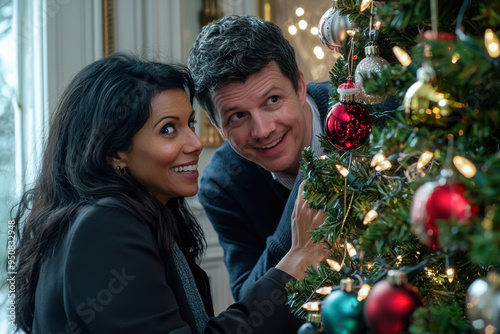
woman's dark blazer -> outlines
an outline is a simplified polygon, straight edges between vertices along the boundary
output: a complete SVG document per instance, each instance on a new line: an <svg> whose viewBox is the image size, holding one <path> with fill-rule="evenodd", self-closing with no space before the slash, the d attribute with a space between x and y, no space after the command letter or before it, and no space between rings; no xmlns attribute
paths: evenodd
<svg viewBox="0 0 500 334"><path fill-rule="evenodd" d="M118 333L122 334L129 333L196 333L195 317L188 303L185 291L171 255L162 257L152 232L135 214L114 199L106 198L92 205L82 207L71 223L64 237L42 264L36 292L33 333L53 334L66 333ZM199 291L206 311L210 319L204 333L290 333L297 328L298 319L294 318L286 304L287 295L284 286L291 277L278 269L273 268L251 288L241 301L232 305L218 316L214 318L208 280L204 271L195 264L190 264L197 286L190 287Z"/></svg>

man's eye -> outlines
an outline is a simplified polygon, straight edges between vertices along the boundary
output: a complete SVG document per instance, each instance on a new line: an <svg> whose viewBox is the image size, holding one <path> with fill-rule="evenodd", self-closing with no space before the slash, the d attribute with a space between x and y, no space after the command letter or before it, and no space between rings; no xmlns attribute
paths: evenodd
<svg viewBox="0 0 500 334"><path fill-rule="evenodd" d="M161 129L161 133L166 134L171 134L175 132L175 128L174 124L170 123L168 123Z"/></svg>
<svg viewBox="0 0 500 334"><path fill-rule="evenodd" d="M268 100L268 101L270 104L274 104L274 103L278 102L279 98L278 96L271 96Z"/></svg>
<svg viewBox="0 0 500 334"><path fill-rule="evenodd" d="M237 112L233 114L229 117L229 122L232 122L237 121L241 119L245 116L245 113L243 112Z"/></svg>

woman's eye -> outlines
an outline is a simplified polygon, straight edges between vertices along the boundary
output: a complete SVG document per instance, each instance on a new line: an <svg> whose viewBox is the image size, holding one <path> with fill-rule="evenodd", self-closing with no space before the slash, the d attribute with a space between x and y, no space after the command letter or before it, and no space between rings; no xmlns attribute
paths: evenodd
<svg viewBox="0 0 500 334"><path fill-rule="evenodd" d="M161 129L161 133L166 134L171 134L175 132L175 128L174 124L170 123L168 123Z"/></svg>
<svg viewBox="0 0 500 334"><path fill-rule="evenodd" d="M189 122L189 127L193 129L194 129L195 125L197 122L195 119L191 119Z"/></svg>

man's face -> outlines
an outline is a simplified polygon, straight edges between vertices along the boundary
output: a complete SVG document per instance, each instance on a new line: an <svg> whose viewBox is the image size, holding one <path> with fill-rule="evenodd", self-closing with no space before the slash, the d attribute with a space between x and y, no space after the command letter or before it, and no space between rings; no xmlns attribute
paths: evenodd
<svg viewBox="0 0 500 334"><path fill-rule="evenodd" d="M236 152L245 158L258 164L270 172L282 172L297 173L303 148L311 145L312 131L312 115L306 100L306 87L302 73L297 92L294 91L291 81L282 74L275 62L271 62L259 72L250 75L244 83L238 82L228 84L212 94L216 119L220 133L230 144Z"/></svg>

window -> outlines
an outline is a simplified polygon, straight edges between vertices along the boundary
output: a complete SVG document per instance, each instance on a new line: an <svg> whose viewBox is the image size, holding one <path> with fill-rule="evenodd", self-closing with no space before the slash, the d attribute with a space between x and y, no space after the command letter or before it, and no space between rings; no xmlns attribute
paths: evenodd
<svg viewBox="0 0 500 334"><path fill-rule="evenodd" d="M0 125L0 234L0 242L1 246L0 251L2 270L4 270L4 261L6 254L6 237L8 228L9 212L15 198L16 188L16 140L15 121L17 109L16 96L17 77L15 72L16 66L16 52L13 20L14 22L14 8L12 0L0 1ZM10 333L13 327L8 324L6 317L2 316L0 322L0 332L5 333ZM7 293L2 293L0 299L0 306L2 310L6 310L8 305ZM7 279L2 276L2 284Z"/></svg>
<svg viewBox="0 0 500 334"><path fill-rule="evenodd" d="M9 287L3 285L8 277L15 277L15 274L9 274L5 273L6 244L11 210L18 200L26 185L30 184L35 171L46 134L48 113L44 69L43 37L46 30L46 22L44 18L48 12L43 0L24 1L0 0L0 258L0 278L4 289ZM9 324L10 318L10 312L7 308L9 301L7 291L3 290L0 293L0 306L2 310L0 318L0 333L13 333L14 327Z"/></svg>

